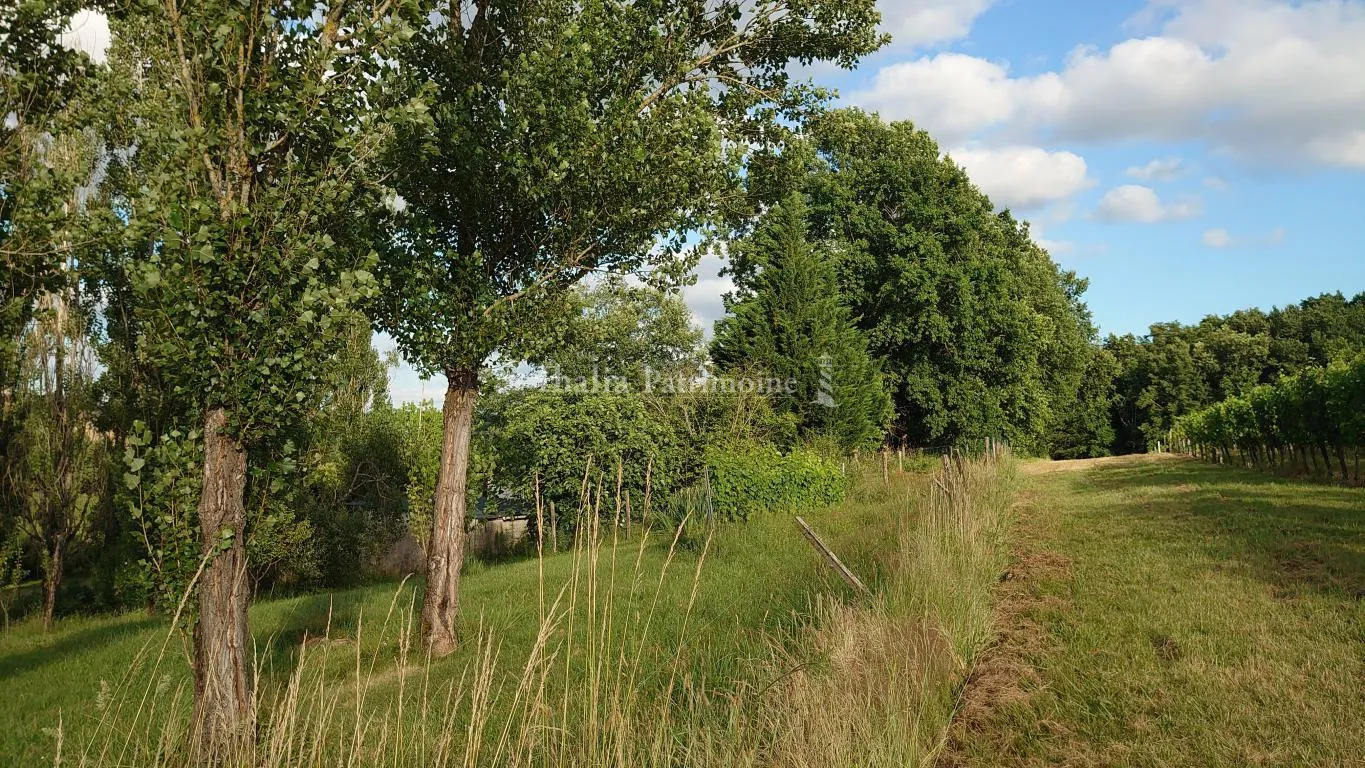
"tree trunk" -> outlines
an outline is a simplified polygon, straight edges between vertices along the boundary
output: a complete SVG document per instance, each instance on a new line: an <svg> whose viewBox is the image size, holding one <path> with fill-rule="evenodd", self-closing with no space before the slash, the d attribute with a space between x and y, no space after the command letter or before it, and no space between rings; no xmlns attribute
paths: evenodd
<svg viewBox="0 0 1365 768"><path fill-rule="evenodd" d="M63 573L65 544L58 542L52 545L51 551L47 552L43 582L43 628L45 632L50 631L54 620L56 601Z"/></svg>
<svg viewBox="0 0 1365 768"><path fill-rule="evenodd" d="M474 411L477 398L477 369L446 372L449 383L443 407L443 443L430 530L422 621L423 643L433 658L447 655L455 649L459 594L459 579L465 551L465 531L468 470Z"/></svg>
<svg viewBox="0 0 1365 768"><path fill-rule="evenodd" d="M246 554L244 545L246 516L244 497L247 470L245 449L241 442L223 433L227 423L227 412L220 407L207 411L204 432L204 480L198 509L203 557L208 559L200 579L198 596L199 614L194 634L194 647L196 747L201 757L213 763L237 756L249 745L252 733L251 712L251 682L246 658L248 589Z"/></svg>

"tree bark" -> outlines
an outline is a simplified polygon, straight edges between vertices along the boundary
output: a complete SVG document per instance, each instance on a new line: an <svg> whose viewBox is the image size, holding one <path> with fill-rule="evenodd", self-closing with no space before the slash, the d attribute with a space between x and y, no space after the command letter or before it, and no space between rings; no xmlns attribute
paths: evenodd
<svg viewBox="0 0 1365 768"><path fill-rule="evenodd" d="M54 620L56 601L63 573L65 547L63 543L55 542L47 554L47 561L43 581L43 611L42 616L44 632L50 631Z"/></svg>
<svg viewBox="0 0 1365 768"><path fill-rule="evenodd" d="M446 656L456 648L456 622L458 615L459 581L465 550L467 479L475 404L477 400L477 370L447 371L448 387L443 406L443 441L429 541L422 621L422 635L425 648L434 657Z"/></svg>
<svg viewBox="0 0 1365 768"><path fill-rule="evenodd" d="M246 515L244 497L247 470L245 449L240 441L224 433L228 415L222 407L207 411L204 432L204 479L198 509L203 557L208 558L200 579L198 596L199 614L194 636L195 710L195 745L201 757L212 763L240 755L249 744L253 729L251 719L251 681L246 656L248 591L245 534Z"/></svg>

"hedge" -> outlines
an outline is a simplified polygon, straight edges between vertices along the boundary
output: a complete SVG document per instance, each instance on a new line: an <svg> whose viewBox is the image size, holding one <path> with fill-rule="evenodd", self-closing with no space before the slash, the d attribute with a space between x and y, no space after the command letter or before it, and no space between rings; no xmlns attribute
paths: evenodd
<svg viewBox="0 0 1365 768"><path fill-rule="evenodd" d="M839 463L806 449L796 448L784 455L771 446L747 445L739 448L715 449L707 452L707 461L712 508L717 515L726 519L746 519L753 513L785 509L811 508L839 503L845 498L846 478Z"/></svg>

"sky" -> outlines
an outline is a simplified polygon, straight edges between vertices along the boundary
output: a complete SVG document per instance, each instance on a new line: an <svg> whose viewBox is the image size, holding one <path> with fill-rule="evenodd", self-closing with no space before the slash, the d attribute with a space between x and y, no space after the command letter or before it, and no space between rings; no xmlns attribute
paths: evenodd
<svg viewBox="0 0 1365 768"><path fill-rule="evenodd" d="M839 91L839 101L925 128L993 201L1031 223L1033 234L1058 263L1090 281L1085 297L1101 333L1143 333L1155 321L1193 322L1240 308L1283 306L1323 292L1365 292L1365 0L882 0L883 26L894 41L851 72L819 67L802 73ZM684 295L699 325L708 328L719 317L728 282L718 276L721 261L708 257ZM395 401L440 397L445 383L437 379L423 384L406 363L392 373ZM392 349L392 341L376 337L380 350ZM98 38L98 28L74 37Z"/></svg>
<svg viewBox="0 0 1365 768"><path fill-rule="evenodd" d="M839 88L840 101L925 128L993 201L1031 222L1033 234L1058 262L1091 282L1085 297L1101 333L1144 333L1154 321L1191 321L1249 306L1271 308L1325 292L1365 292L1365 2L1245 0L882 0L883 26L895 39L853 72L817 71L816 81ZM704 273L686 298L704 323L718 317L724 282Z"/></svg>

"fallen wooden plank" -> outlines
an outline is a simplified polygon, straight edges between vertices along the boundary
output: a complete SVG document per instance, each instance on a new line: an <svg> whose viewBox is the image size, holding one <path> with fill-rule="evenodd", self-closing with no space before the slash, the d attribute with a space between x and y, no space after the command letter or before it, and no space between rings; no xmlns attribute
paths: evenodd
<svg viewBox="0 0 1365 768"><path fill-rule="evenodd" d="M872 592L837 556L819 537L800 516L796 516L795 520L802 532L815 549L822 555L850 587L867 596L871 596Z"/></svg>

